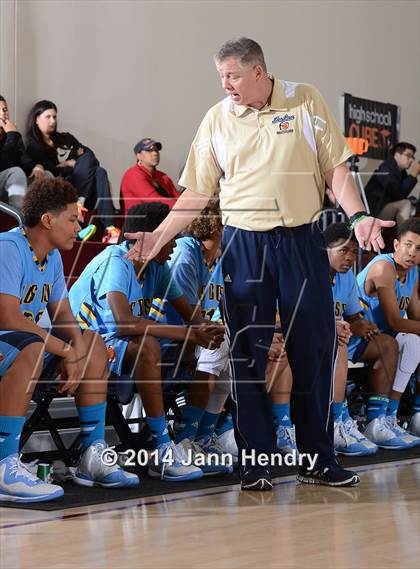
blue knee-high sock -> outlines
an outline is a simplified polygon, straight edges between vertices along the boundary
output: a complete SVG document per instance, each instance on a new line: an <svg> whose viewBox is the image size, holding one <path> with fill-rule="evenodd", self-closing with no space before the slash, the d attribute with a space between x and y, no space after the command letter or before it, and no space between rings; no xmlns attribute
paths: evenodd
<svg viewBox="0 0 420 569"><path fill-rule="evenodd" d="M420 395L415 395L415 398L414 398L412 410L413 410L413 414L416 413L420 412Z"/></svg>
<svg viewBox="0 0 420 569"><path fill-rule="evenodd" d="M196 435L196 440L205 440L212 436L215 430L216 424L220 413L210 413L205 411L201 419Z"/></svg>
<svg viewBox="0 0 420 569"><path fill-rule="evenodd" d="M26 418L21 416L0 416L0 460L1 460L8 456L19 452L19 447L20 437Z"/></svg>
<svg viewBox="0 0 420 569"><path fill-rule="evenodd" d="M335 423L336 423L342 420L343 402L333 402L332 405L332 411L334 422Z"/></svg>
<svg viewBox="0 0 420 569"><path fill-rule="evenodd" d="M204 409L189 405L188 405L183 408L182 412L183 420L185 424L184 428L176 435L175 442L178 443L187 438L193 440L195 439L200 422L204 413Z"/></svg>
<svg viewBox="0 0 420 569"><path fill-rule="evenodd" d="M278 404L272 403L272 412L274 421L276 428L279 426L288 427L292 426L290 415L290 403Z"/></svg>
<svg viewBox="0 0 420 569"><path fill-rule="evenodd" d="M82 440L82 448L85 449L97 440L104 440L105 434L105 424L106 402L102 402L98 404L85 406L78 406L78 411L80 420Z"/></svg>
<svg viewBox="0 0 420 569"><path fill-rule="evenodd" d="M218 427L216 431L218 435L220 435L232 429L233 429L233 421L232 414L228 413L225 418L225 419L222 424Z"/></svg>
<svg viewBox="0 0 420 569"><path fill-rule="evenodd" d="M380 416L384 416L387 412L388 402L389 401L387 397L374 395L368 398L367 413L367 421L370 422L376 418Z"/></svg>
<svg viewBox="0 0 420 569"><path fill-rule="evenodd" d="M396 416L400 402L400 400L398 399L394 399L390 398L388 402L386 414L388 416Z"/></svg>
<svg viewBox="0 0 420 569"><path fill-rule="evenodd" d="M170 442L170 439L167 426L165 415L157 417L146 417L146 420L154 440L157 447L162 444L166 444Z"/></svg>

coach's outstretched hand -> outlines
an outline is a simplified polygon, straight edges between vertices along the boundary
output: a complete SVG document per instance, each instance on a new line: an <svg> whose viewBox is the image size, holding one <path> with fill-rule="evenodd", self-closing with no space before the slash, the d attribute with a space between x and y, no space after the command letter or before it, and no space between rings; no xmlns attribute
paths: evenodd
<svg viewBox="0 0 420 569"><path fill-rule="evenodd" d="M392 227L395 225L395 221L385 221L369 216L368 216L357 223L354 228L355 235L361 248L371 252L372 248L375 252L379 252L385 246L381 231L382 227Z"/></svg>
<svg viewBox="0 0 420 569"><path fill-rule="evenodd" d="M158 253L165 243L159 242L161 236L156 233L137 232L135 233L125 233L124 236L126 240L137 240L135 244L130 249L126 254L125 257L130 260L143 261L152 260Z"/></svg>

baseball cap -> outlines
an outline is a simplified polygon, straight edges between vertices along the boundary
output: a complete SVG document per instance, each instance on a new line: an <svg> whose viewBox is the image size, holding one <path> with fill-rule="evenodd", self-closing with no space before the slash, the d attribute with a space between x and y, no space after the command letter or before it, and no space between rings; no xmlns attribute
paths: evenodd
<svg viewBox="0 0 420 569"><path fill-rule="evenodd" d="M150 138L142 138L134 147L134 153L136 154L144 150L149 151L153 150L155 147L159 152L162 148L162 144Z"/></svg>

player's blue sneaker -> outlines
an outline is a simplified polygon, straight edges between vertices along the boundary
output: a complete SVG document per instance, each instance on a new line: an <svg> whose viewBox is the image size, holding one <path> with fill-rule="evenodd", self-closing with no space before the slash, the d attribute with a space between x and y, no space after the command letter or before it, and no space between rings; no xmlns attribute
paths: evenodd
<svg viewBox="0 0 420 569"><path fill-rule="evenodd" d="M338 421L334 423L334 448L337 453L349 456L365 456L373 454L377 452L378 446L358 431L357 422L352 419L348 419L346 422Z"/></svg>
<svg viewBox="0 0 420 569"><path fill-rule="evenodd" d="M393 416L386 416L385 420L388 427L394 432L396 436L402 439L412 447L420 445L420 438L411 434L406 430L399 426L397 418L394 414Z"/></svg>
<svg viewBox="0 0 420 569"><path fill-rule="evenodd" d="M375 443L378 447L386 449L395 450L410 448L414 446L412 439L416 439L418 437L414 437L402 429L401 428L402 434L396 429L390 427L394 425L394 421L389 418L382 415L369 422L364 431L364 435L371 441Z"/></svg>
<svg viewBox="0 0 420 569"><path fill-rule="evenodd" d="M214 437L212 437L211 441L208 441L204 444L197 441L193 441L188 438L183 439L179 444L183 449L186 454L192 461L194 465L200 468L205 476L212 475L228 474L233 471L232 458L229 459L229 455L223 456L223 450L217 444Z"/></svg>
<svg viewBox="0 0 420 569"><path fill-rule="evenodd" d="M295 426L285 426L279 425L276 430L277 447L283 455L297 453L297 449L295 431Z"/></svg>
<svg viewBox="0 0 420 569"><path fill-rule="evenodd" d="M156 451L152 453L148 466L148 472L149 476L162 479L162 480L175 482L180 481L184 481L197 479L203 477L203 471L193 464L193 456L186 453L184 448L181 443L176 444L172 440L171 442L162 444L157 447Z"/></svg>
<svg viewBox="0 0 420 569"><path fill-rule="evenodd" d="M45 482L29 471L25 464L20 461L18 454L13 454L6 457L0 461L0 501L22 502L23 503L47 501L61 497L65 491L59 486Z"/></svg>
<svg viewBox="0 0 420 569"><path fill-rule="evenodd" d="M199 453L202 452L207 458L207 462L211 468L213 464L218 468L218 474L229 474L233 472L234 457L229 453L227 453L218 441L218 436L214 433L211 437L207 437L201 440L195 441L196 448ZM216 474L214 470L212 473Z"/></svg>
<svg viewBox="0 0 420 569"><path fill-rule="evenodd" d="M109 488L136 487L140 482L137 475L124 471L118 464L108 465L104 457L104 452L108 447L105 441L101 440L97 440L86 449L84 451L79 461L74 478L74 483L84 486L99 486Z"/></svg>

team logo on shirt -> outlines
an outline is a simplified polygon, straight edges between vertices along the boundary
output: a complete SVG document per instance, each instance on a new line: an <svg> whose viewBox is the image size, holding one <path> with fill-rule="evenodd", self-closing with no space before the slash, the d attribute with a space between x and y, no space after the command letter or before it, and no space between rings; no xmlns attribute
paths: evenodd
<svg viewBox="0 0 420 569"><path fill-rule="evenodd" d="M275 116L273 119L272 123L279 126L278 127L277 134L282 134L294 132L294 130L291 126L290 123L295 120L295 116L293 115L286 114L282 116Z"/></svg>
<svg viewBox="0 0 420 569"><path fill-rule="evenodd" d="M0 362L2 362L5 358L5 357L1 352L0 354Z"/></svg>

